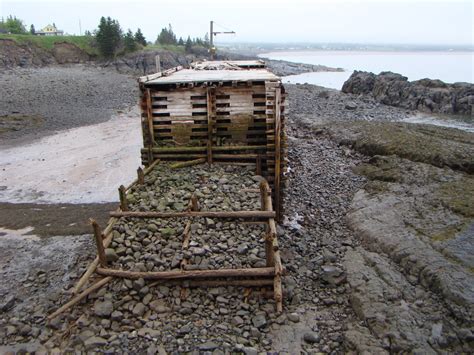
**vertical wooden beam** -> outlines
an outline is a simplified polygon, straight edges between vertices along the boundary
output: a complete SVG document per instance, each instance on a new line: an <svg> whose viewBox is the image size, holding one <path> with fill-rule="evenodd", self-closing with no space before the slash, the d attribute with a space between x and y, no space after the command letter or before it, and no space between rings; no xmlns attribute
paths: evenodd
<svg viewBox="0 0 474 355"><path fill-rule="evenodd" d="M281 103L281 86L275 90L274 112L275 124L275 165L274 192L275 212L276 210L277 220L280 220L280 194L281 172L281 108L280 110Z"/></svg>
<svg viewBox="0 0 474 355"><path fill-rule="evenodd" d="M283 299L281 277L283 270L277 238L276 224L274 218L269 218L268 223L265 244L266 242L265 248L267 255L271 255L272 259L272 264L268 266L274 266L275 270L274 285L274 297L275 299L277 312L281 313L283 309ZM266 210L273 210L271 194L271 190L266 180L262 180L260 184L261 196L263 202L262 204ZM267 257L267 263L269 260Z"/></svg>
<svg viewBox="0 0 474 355"><path fill-rule="evenodd" d="M261 156L262 155L258 154L256 160L256 175L260 175L261 177L262 173L262 161Z"/></svg>
<svg viewBox="0 0 474 355"><path fill-rule="evenodd" d="M103 241L102 233L98 224L95 220L91 218L90 221L91 225L92 225L98 253L99 264L103 266L103 267L107 267L107 263Z"/></svg>
<svg viewBox="0 0 474 355"><path fill-rule="evenodd" d="M152 98L150 89L147 89L146 93L147 107L148 130L149 138L149 147L151 148L156 145L155 144L155 140L153 124L152 102Z"/></svg>
<svg viewBox="0 0 474 355"><path fill-rule="evenodd" d="M200 207L199 206L199 202L197 196L193 193L191 197L191 211L199 211Z"/></svg>
<svg viewBox="0 0 474 355"><path fill-rule="evenodd" d="M139 185L143 185L144 183L144 173L141 167L140 166L137 170L137 182Z"/></svg>
<svg viewBox="0 0 474 355"><path fill-rule="evenodd" d="M266 223L265 243L266 265L269 267L274 266L274 258L273 241L273 237L271 231L270 223ZM260 183L261 203L261 210L266 211L271 210L272 207L269 205L267 196L270 193L268 183L264 180ZM269 203L271 204L271 199Z"/></svg>
<svg viewBox="0 0 474 355"><path fill-rule="evenodd" d="M207 90L207 115L208 131L207 154L208 163L211 165L213 160L212 153L212 147L214 136L214 124L216 113L216 89L213 87L209 87Z"/></svg>
<svg viewBox="0 0 474 355"><path fill-rule="evenodd" d="M119 188L120 206L122 211L129 211L126 197L126 189L122 184Z"/></svg>
<svg viewBox="0 0 474 355"><path fill-rule="evenodd" d="M160 55L156 55L155 57L155 61L156 71L157 73L161 72L161 66Z"/></svg>

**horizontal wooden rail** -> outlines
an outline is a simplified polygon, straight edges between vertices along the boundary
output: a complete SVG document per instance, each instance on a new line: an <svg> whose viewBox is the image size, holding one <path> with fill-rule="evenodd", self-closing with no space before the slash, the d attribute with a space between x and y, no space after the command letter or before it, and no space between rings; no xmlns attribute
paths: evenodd
<svg viewBox="0 0 474 355"><path fill-rule="evenodd" d="M207 152L207 146L198 146L194 147L155 147L151 149L155 153L171 153L184 152L182 153L189 152ZM230 151L253 150L266 150L268 145L257 145L237 146L227 145L225 146L213 146L212 149L213 152ZM147 152L147 149L142 149L142 152Z"/></svg>
<svg viewBox="0 0 474 355"><path fill-rule="evenodd" d="M275 273L275 267L253 268L229 269L203 270L184 270L155 272L141 272L129 271L106 268L99 268L95 271L101 275L126 278L131 279L137 279L141 278L146 279L164 280L169 279L191 279L208 278L231 277L274 277Z"/></svg>
<svg viewBox="0 0 474 355"><path fill-rule="evenodd" d="M144 218L163 218L186 217L197 217L220 218L275 218L276 214L274 211L197 211L175 212L135 212L131 211L123 212L119 212L115 211L109 213L111 217L121 217Z"/></svg>

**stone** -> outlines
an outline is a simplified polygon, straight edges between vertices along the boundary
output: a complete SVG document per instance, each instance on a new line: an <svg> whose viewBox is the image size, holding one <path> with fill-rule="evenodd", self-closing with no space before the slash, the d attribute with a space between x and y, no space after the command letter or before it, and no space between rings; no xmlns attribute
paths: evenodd
<svg viewBox="0 0 474 355"><path fill-rule="evenodd" d="M153 299L153 295L150 293L146 294L143 298L142 303L146 305L148 305L151 301Z"/></svg>
<svg viewBox="0 0 474 355"><path fill-rule="evenodd" d="M112 320L116 320L118 321L122 320L123 316L123 313L119 311L114 311L113 313L112 311L111 318Z"/></svg>
<svg viewBox="0 0 474 355"><path fill-rule="evenodd" d="M101 337L94 336L89 338L84 342L84 345L87 350L91 350L95 348L103 346L107 344L107 340Z"/></svg>
<svg viewBox="0 0 474 355"><path fill-rule="evenodd" d="M95 334L94 332L89 329L87 329L83 331L78 335L79 340L84 343L86 340L94 336Z"/></svg>
<svg viewBox="0 0 474 355"><path fill-rule="evenodd" d="M163 300L153 300L149 305L150 309L159 314L166 313L170 312L171 310Z"/></svg>
<svg viewBox="0 0 474 355"><path fill-rule="evenodd" d="M292 322L297 323L300 321L300 317L298 313L292 313L288 314L287 318Z"/></svg>
<svg viewBox="0 0 474 355"><path fill-rule="evenodd" d="M138 280L133 281L133 287L136 291L140 291L145 285L145 280L142 278L136 279Z"/></svg>
<svg viewBox="0 0 474 355"><path fill-rule="evenodd" d="M332 265L323 265L322 268L323 273L322 274L322 279L331 285L336 286L346 281L346 276L342 269L336 266Z"/></svg>
<svg viewBox="0 0 474 355"><path fill-rule="evenodd" d="M319 334L318 334L314 332L308 332L303 335L303 340L306 342L311 344L318 343L320 342L320 338Z"/></svg>
<svg viewBox="0 0 474 355"><path fill-rule="evenodd" d="M252 318L252 324L257 328L263 328L267 325L267 321L265 316L264 314L260 314L255 316Z"/></svg>
<svg viewBox="0 0 474 355"><path fill-rule="evenodd" d="M213 228L215 227L215 223L213 219L209 218L206 218L205 221L208 228Z"/></svg>
<svg viewBox="0 0 474 355"><path fill-rule="evenodd" d="M168 228L163 228L159 229L159 231L162 236L166 238L176 235L176 230L173 228L172 228L166 227Z"/></svg>
<svg viewBox="0 0 474 355"><path fill-rule="evenodd" d="M204 343L199 345L199 350L204 351L211 351L216 349L220 346L214 342L206 342Z"/></svg>
<svg viewBox="0 0 474 355"><path fill-rule="evenodd" d="M113 311L114 309L113 304L110 300L106 300L102 301L98 300L94 303L94 312L96 316L103 317L109 317Z"/></svg>
<svg viewBox="0 0 474 355"><path fill-rule="evenodd" d="M256 348L252 347L244 347L243 346L242 351L245 355L258 355L258 350Z"/></svg>
<svg viewBox="0 0 474 355"><path fill-rule="evenodd" d="M139 316L139 317L143 316L146 310L146 306L142 303L137 303L134 307L132 311L132 312L135 316Z"/></svg>
<svg viewBox="0 0 474 355"><path fill-rule="evenodd" d="M345 109L350 110L355 110L357 109L357 105L353 102L348 102L347 104L346 102Z"/></svg>
<svg viewBox="0 0 474 355"><path fill-rule="evenodd" d="M106 248L105 250L105 254L107 262L113 262L119 259L119 256L113 248Z"/></svg>
<svg viewBox="0 0 474 355"><path fill-rule="evenodd" d="M5 312L12 308L14 304L16 299L15 296L11 295L7 295L1 302L0 300L0 311Z"/></svg>
<svg viewBox="0 0 474 355"><path fill-rule="evenodd" d="M248 251L249 250L247 245L246 244L242 244L237 247L237 253L243 255L241 254L246 254Z"/></svg>

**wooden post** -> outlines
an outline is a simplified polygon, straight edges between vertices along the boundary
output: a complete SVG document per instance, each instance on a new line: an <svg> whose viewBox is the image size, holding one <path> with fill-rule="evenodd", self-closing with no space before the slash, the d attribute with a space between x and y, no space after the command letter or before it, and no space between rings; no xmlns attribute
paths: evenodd
<svg viewBox="0 0 474 355"><path fill-rule="evenodd" d="M281 163L281 101L281 88L277 88L275 92L274 110L275 126L275 131L274 135L275 139L275 163L274 174L275 172L274 185L275 209L277 216L277 220L280 220L280 191Z"/></svg>
<svg viewBox="0 0 474 355"><path fill-rule="evenodd" d="M153 123L152 102L152 97L150 89L147 89L146 94L147 115L148 126L149 140L149 149L152 149L153 146L155 146L155 137Z"/></svg>
<svg viewBox="0 0 474 355"><path fill-rule="evenodd" d="M122 184L119 188L120 204L121 210L124 211L129 211L126 197L126 189Z"/></svg>
<svg viewBox="0 0 474 355"><path fill-rule="evenodd" d="M274 266L274 254L273 247L272 242L273 244L273 238L270 226L270 221L266 226L265 243L266 265L269 266ZM268 184L265 179L260 183L261 201L261 205L262 211L271 211L272 206L269 206L267 195L270 193Z"/></svg>
<svg viewBox="0 0 474 355"><path fill-rule="evenodd" d="M214 123L216 112L216 89L212 87L207 89L207 115L208 133L207 150L207 154L208 164L212 164L213 159L212 152L212 144L214 136Z"/></svg>
<svg viewBox="0 0 474 355"><path fill-rule="evenodd" d="M137 182L139 185L143 185L144 183L144 173L141 167L140 166L137 170Z"/></svg>
<svg viewBox="0 0 474 355"><path fill-rule="evenodd" d="M199 211L200 207L199 206L199 202L197 196L193 193L191 197L191 211Z"/></svg>
<svg viewBox="0 0 474 355"><path fill-rule="evenodd" d="M258 154L256 160L256 175L257 175L261 176L262 174L262 161L261 156L262 155Z"/></svg>
<svg viewBox="0 0 474 355"><path fill-rule="evenodd" d="M99 264L106 268L107 265L107 261L106 259L104 247L102 235L100 228L98 224L94 219L90 219L90 222L93 228L97 249L98 252Z"/></svg>
<svg viewBox="0 0 474 355"><path fill-rule="evenodd" d="M156 71L157 73L161 72L161 65L160 56L158 55L156 55L155 58Z"/></svg>

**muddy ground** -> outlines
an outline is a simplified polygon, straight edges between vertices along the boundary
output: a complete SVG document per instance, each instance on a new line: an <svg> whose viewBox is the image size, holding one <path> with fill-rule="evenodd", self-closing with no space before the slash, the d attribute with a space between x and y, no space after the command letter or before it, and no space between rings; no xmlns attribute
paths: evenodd
<svg viewBox="0 0 474 355"><path fill-rule="evenodd" d="M161 307L158 318L147 318L149 313L129 314L120 302L111 304L116 312L113 318L95 310L95 304L102 305L111 299L106 291L93 295L88 303L74 309L48 325L44 318L70 297L63 291L70 288L93 258L94 248L90 235L81 235L88 227L80 222L91 213L99 217L112 208L111 204L55 205L15 204L3 203L0 241L3 252L0 261L2 277L0 312L0 351L25 349L126 351L135 353L177 351L192 337L195 351L236 351L252 354L269 350L285 353L343 353L351 351L376 353L403 352L435 353L444 352L472 352L473 346L472 253L462 253L473 246L472 179L473 134L428 126L390 123L411 116L413 112L382 105L369 97L352 95L309 85L286 85L289 96L289 151L290 167L285 219L279 230L282 257L288 273L284 280L285 299L283 316L275 317L271 303L257 297L251 301L252 317L247 318L246 308L240 309L242 317L229 320L228 314L238 310L212 293L199 297L209 297L207 309L189 306L204 323L216 320L226 326L232 341L222 341L199 322L193 322L171 339L166 326L154 333L153 328L173 313ZM169 293L166 301L180 304L180 296ZM65 236L51 236L66 227ZM64 214L64 219L52 217L57 211ZM118 83L128 80L126 76L117 76ZM131 91L127 100L133 101L135 93ZM233 294L218 290L220 296ZM143 302L138 294L134 304ZM158 288L156 297L166 290ZM111 289L127 287L116 284Z"/></svg>

